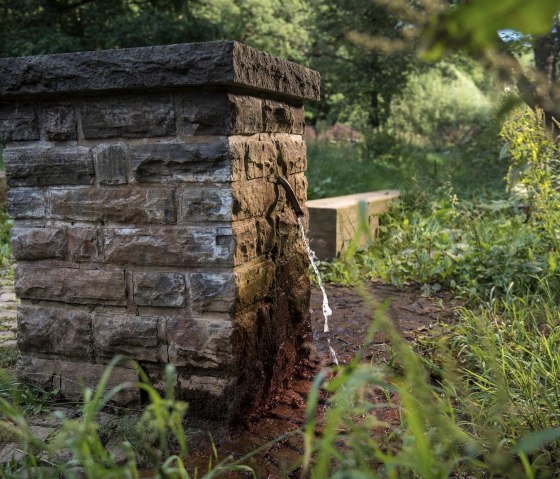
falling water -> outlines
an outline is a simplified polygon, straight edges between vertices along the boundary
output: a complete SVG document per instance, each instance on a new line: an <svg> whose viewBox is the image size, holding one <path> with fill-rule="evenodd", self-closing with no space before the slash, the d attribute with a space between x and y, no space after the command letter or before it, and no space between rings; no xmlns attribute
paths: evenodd
<svg viewBox="0 0 560 479"><path fill-rule="evenodd" d="M322 309L324 320L323 332L327 334L327 342L332 359L335 365L339 366L339 362L335 351L331 344L330 333L328 319L332 314L332 311L329 306L328 299L316 262L316 258L315 254L311 249L305 233L304 217L298 217L298 222L301 235L308 256L323 296L323 302Z"/></svg>

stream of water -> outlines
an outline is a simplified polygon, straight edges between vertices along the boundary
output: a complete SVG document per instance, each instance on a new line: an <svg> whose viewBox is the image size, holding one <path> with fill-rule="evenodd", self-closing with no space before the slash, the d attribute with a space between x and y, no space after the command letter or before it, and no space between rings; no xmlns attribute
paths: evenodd
<svg viewBox="0 0 560 479"><path fill-rule="evenodd" d="M298 221L299 228L303 242L313 270L315 274L323 296L322 310L324 321L323 330L327 337L327 343L333 361L335 365L339 366L339 363L336 352L331 344L331 340L328 319L332 315L332 311L329 306L328 299L317 264L317 259L315 254L310 247L309 241L305 233L305 223L303 217L298 217L297 221Z"/></svg>

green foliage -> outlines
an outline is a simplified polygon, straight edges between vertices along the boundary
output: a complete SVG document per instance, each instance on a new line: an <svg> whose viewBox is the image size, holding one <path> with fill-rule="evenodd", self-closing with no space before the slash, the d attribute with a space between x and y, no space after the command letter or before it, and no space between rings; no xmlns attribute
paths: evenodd
<svg viewBox="0 0 560 479"><path fill-rule="evenodd" d="M410 76L407 85L392 101L388 125L397 135L414 143L429 141L432 145L441 148L452 142L466 142L472 140L473 131L479 131L488 126L492 117L491 104L472 79L452 64L443 62L423 73Z"/></svg>

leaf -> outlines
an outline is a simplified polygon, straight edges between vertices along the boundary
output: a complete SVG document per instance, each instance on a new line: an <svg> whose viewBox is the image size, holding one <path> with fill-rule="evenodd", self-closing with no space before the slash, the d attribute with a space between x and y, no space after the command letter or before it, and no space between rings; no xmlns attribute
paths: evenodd
<svg viewBox="0 0 560 479"><path fill-rule="evenodd" d="M560 439L560 428L550 428L529 433L519 439L516 444L514 449L516 453L530 454L539 450L544 446L549 443L556 441Z"/></svg>

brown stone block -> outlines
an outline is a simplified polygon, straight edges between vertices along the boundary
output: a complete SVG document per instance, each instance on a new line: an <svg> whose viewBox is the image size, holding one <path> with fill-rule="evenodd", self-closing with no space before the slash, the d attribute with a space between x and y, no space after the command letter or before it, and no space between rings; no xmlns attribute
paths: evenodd
<svg viewBox="0 0 560 479"><path fill-rule="evenodd" d="M15 259L21 260L65 259L67 251L67 245L66 230L58 228L22 228L16 227L11 230L11 237L10 241L13 255Z"/></svg>
<svg viewBox="0 0 560 479"><path fill-rule="evenodd" d="M255 220L251 219L250 220L239 222L235 222L233 225L233 232L235 240L235 249L234 264L238 265L246 263L251 260L255 259L258 255L259 241Z"/></svg>
<svg viewBox="0 0 560 479"><path fill-rule="evenodd" d="M102 358L111 358L118 354L134 360L155 362L162 359L159 357L158 322L158 317L147 316L106 314L96 313L93 319L93 338L96 355Z"/></svg>
<svg viewBox="0 0 560 479"><path fill-rule="evenodd" d="M238 300L238 307L241 308L251 305L271 294L271 288L273 284L275 272L275 264L271 261L266 261L255 265L250 265L236 269L235 274L235 278Z"/></svg>
<svg viewBox="0 0 560 479"><path fill-rule="evenodd" d="M229 94L228 97L230 104L231 126L229 134L255 134L263 131L263 100L256 97L244 95Z"/></svg>
<svg viewBox="0 0 560 479"><path fill-rule="evenodd" d="M214 319L194 319L167 318L167 339L169 355L169 362L179 367L188 366L204 369L213 369L220 368L226 370L234 365L232 338L233 338L233 324L229 321Z"/></svg>
<svg viewBox="0 0 560 479"><path fill-rule="evenodd" d="M222 233L223 228L210 225L204 226L192 226L181 228L121 228L107 229L104 234L104 253L107 263L122 264L162 266L189 266L201 264L216 264L227 265L233 263L233 239L231 231L228 235Z"/></svg>
<svg viewBox="0 0 560 479"><path fill-rule="evenodd" d="M171 94L143 94L141 95L111 96L83 99L80 108L81 125L83 133L85 139L106 138L135 138L169 136L175 134L175 117Z"/></svg>
<svg viewBox="0 0 560 479"><path fill-rule="evenodd" d="M256 178L266 178L277 172L277 159L278 153L275 143L271 140L263 140L259 141L253 140L247 142L247 150L245 158L245 162L246 178L250 180Z"/></svg>
<svg viewBox="0 0 560 479"><path fill-rule="evenodd" d="M246 137L240 136L231 136L228 138L229 158L231 169L231 181L238 181L246 179L245 168L245 159L247 147L247 142Z"/></svg>
<svg viewBox="0 0 560 479"><path fill-rule="evenodd" d="M75 146L71 147L29 147L7 148L4 152L4 158L6 165L6 173L9 186L44 186L67 185L87 185L93 183L94 177L94 172L90 149L85 147Z"/></svg>
<svg viewBox="0 0 560 479"><path fill-rule="evenodd" d="M11 103L0 103L0 141L13 141L36 140L40 139L40 135L38 126L37 115L33 105L19 102L13 102Z"/></svg>
<svg viewBox="0 0 560 479"><path fill-rule="evenodd" d="M26 299L47 300L83 304L101 304L122 305L126 304L124 273L120 271L80 270L69 268L36 268L17 266L15 274L15 287L18 298Z"/></svg>
<svg viewBox="0 0 560 479"><path fill-rule="evenodd" d="M178 273L146 272L147 273L133 272L133 282L134 304L142 306L175 307L184 307L186 303L186 288L185 275Z"/></svg>
<svg viewBox="0 0 560 479"><path fill-rule="evenodd" d="M266 99L263 104L263 131L270 133L286 133L303 134L305 124L303 106L292 106L283 102Z"/></svg>
<svg viewBox="0 0 560 479"><path fill-rule="evenodd" d="M25 188L11 188L7 194L7 206L9 216L16 219L41 219L45 218L46 212L46 200L43 191L35 189Z"/></svg>
<svg viewBox="0 0 560 479"><path fill-rule="evenodd" d="M77 140L77 126L74 106L70 104L44 104L42 111L42 127L45 137L49 140L60 141Z"/></svg>
<svg viewBox="0 0 560 479"><path fill-rule="evenodd" d="M189 274L189 278L191 294L192 310L199 312L230 312L234 307L236 295L234 276L231 272L207 272L203 273L193 273Z"/></svg>
<svg viewBox="0 0 560 479"><path fill-rule="evenodd" d="M219 186L193 185L178 191L178 223L193 222L231 221L232 217L233 200L231 188L227 185Z"/></svg>
<svg viewBox="0 0 560 479"><path fill-rule="evenodd" d="M232 175L229 160L229 152L226 140L218 138L214 140L196 143L160 143L136 146L132 148L132 162L135 179L139 182L155 183L166 182L230 181Z"/></svg>
<svg viewBox="0 0 560 479"><path fill-rule="evenodd" d="M97 230L92 228L74 227L76 228L68 228L67 233L68 239L69 260L76 262L94 262L98 260Z"/></svg>
<svg viewBox="0 0 560 479"><path fill-rule="evenodd" d="M265 178L260 178L245 182L237 182L232 184L233 206L233 220L241 220L259 216L263 216L276 204L276 185Z"/></svg>
<svg viewBox="0 0 560 479"><path fill-rule="evenodd" d="M84 387L96 389L106 367L105 365L82 362L74 362L57 360L55 363L55 373L60 376L60 393L65 397L71 399L76 399L82 396L82 392ZM140 396L139 390L136 385L138 381L138 372L134 369L119 367L114 367L104 389L105 393L118 385L126 383L130 383L131 387L127 388L112 396L111 400L116 403L122 405L140 402Z"/></svg>
<svg viewBox="0 0 560 479"><path fill-rule="evenodd" d="M53 190L49 192L50 204L50 217L54 219L84 221L109 221L136 224L169 224L175 222L174 191L170 189L156 188L102 188L98 189L90 188L83 189Z"/></svg>
<svg viewBox="0 0 560 479"><path fill-rule="evenodd" d="M41 306L20 305L18 309L18 346L20 350L26 352L33 351L39 353L81 358L89 358L92 352L91 335L91 314L77 309L53 308Z"/></svg>
<svg viewBox="0 0 560 479"><path fill-rule="evenodd" d="M279 162L285 165L287 175L304 172L307 168L306 145L304 141L300 139L295 139L288 137L289 138L276 140L277 142L279 153Z"/></svg>
<svg viewBox="0 0 560 479"><path fill-rule="evenodd" d="M116 144L102 144L96 147L93 151L93 155L96 167L97 179L101 185L117 185L127 183L126 166L126 161L127 149L126 145L122 143Z"/></svg>

